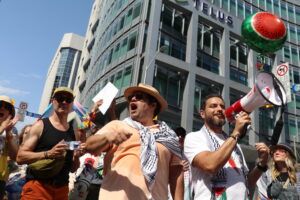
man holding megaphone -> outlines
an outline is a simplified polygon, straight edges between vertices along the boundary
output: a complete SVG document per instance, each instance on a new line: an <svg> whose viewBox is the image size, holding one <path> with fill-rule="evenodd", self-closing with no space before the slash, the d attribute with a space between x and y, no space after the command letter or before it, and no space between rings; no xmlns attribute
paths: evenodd
<svg viewBox="0 0 300 200"><path fill-rule="evenodd" d="M255 146L258 153L258 164L250 173L246 164L244 156L240 147L237 143L240 138L244 136L246 126L251 124L251 119L247 113L242 111L236 116L235 123L235 127L232 133L228 136L223 130L223 126L226 122L225 117L225 104L223 98L217 94L212 94L205 97L201 106L200 114L205 123L199 131L187 134L184 145L184 153L191 165L192 179L194 199L199 200L224 199L230 200L243 199L248 199L248 187L255 187L255 183L261 175L263 171L267 170L268 152L268 147L263 143L257 143Z"/></svg>

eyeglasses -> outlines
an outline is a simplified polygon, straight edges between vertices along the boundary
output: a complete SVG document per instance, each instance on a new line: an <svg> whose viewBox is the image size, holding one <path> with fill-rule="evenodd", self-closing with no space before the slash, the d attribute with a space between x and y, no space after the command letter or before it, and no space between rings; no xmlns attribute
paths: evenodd
<svg viewBox="0 0 300 200"><path fill-rule="evenodd" d="M135 99L139 101L140 100L144 100L148 98L148 95L143 93L135 93L133 94L128 96L128 100L131 101L134 96L135 98Z"/></svg>
<svg viewBox="0 0 300 200"><path fill-rule="evenodd" d="M73 98L67 97L69 96L61 95L56 95L58 96L54 96L54 100L55 98L57 102L60 103L65 102L69 104L73 102Z"/></svg>

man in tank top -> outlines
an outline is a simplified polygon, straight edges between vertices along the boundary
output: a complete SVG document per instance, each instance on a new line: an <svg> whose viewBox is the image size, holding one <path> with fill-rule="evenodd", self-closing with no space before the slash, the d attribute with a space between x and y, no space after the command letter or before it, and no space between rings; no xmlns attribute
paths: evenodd
<svg viewBox="0 0 300 200"><path fill-rule="evenodd" d="M71 124L67 120L68 114L71 112L74 98L73 91L66 87L59 87L54 92L52 96L53 112L49 118L44 118L33 125L26 140L20 147L17 157L17 162L20 164L29 164L26 173L26 183L23 188L22 192L21 199L52 199L67 200L69 191L68 187L69 173L75 171L79 165L79 161L80 151L77 150L73 151L69 150L66 142L75 141L78 137L76 136Z"/></svg>

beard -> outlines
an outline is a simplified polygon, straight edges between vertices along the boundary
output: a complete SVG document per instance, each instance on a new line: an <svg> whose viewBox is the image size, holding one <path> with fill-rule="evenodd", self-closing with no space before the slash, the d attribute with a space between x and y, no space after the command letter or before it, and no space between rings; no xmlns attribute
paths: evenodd
<svg viewBox="0 0 300 200"><path fill-rule="evenodd" d="M220 119L212 117L210 118L205 122L210 126L213 127L217 127L221 128L226 122L225 119Z"/></svg>

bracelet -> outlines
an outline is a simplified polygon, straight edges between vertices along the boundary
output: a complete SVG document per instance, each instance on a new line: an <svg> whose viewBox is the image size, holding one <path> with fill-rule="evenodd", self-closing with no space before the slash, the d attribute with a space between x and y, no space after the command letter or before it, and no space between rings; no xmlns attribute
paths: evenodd
<svg viewBox="0 0 300 200"><path fill-rule="evenodd" d="M96 112L91 112L89 115L91 121L94 121L96 117Z"/></svg>
<svg viewBox="0 0 300 200"><path fill-rule="evenodd" d="M48 152L46 151L44 151L44 158L46 159L50 158L48 156Z"/></svg>
<svg viewBox="0 0 300 200"><path fill-rule="evenodd" d="M268 166L267 165L263 166L259 163L256 164L257 169L258 169L263 172L266 172L268 170Z"/></svg>
<svg viewBox="0 0 300 200"><path fill-rule="evenodd" d="M229 137L233 138L235 141L238 141L239 137L237 136L230 135Z"/></svg>

